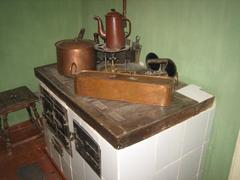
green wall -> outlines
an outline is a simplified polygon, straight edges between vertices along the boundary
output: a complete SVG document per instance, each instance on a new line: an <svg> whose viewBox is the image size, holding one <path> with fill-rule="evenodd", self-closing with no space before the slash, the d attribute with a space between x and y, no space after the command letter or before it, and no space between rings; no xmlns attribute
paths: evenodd
<svg viewBox="0 0 240 180"><path fill-rule="evenodd" d="M151 51L155 52L161 57L168 57L174 60L177 65L180 79L188 83L194 83L201 86L216 96L217 104L217 108L205 169L204 180L226 180L227 178L238 130L240 126L240 97L237 92L240 88L240 36L240 1L234 0L128 0L127 5L127 15L132 21L132 40L137 35L141 35L141 42L143 46L141 57L142 61L144 61L146 54ZM40 1L24 0L20 1L16 0L6 1L1 0L0 5L0 91L22 85L28 85L33 91L37 90L37 81L33 74L33 67L49 63L56 62L54 42L61 39L75 37L82 26L86 28L88 37L92 39L92 34L97 31L96 21L92 20L94 15L99 15L103 17L113 7L121 11L121 0L44 0ZM17 116L12 118L14 122L22 116Z"/></svg>
<svg viewBox="0 0 240 180"><path fill-rule="evenodd" d="M1 91L23 85L26 85L35 92L38 89L37 82L33 72L33 68L42 65L56 62L56 53L54 43L59 40L67 38L72 38L77 35L82 25L82 0L42 0L38 1L30 0L1 0L0 3L0 76L0 91ZM11 125L25 119L27 114L24 110L17 113L11 113L9 116L9 121Z"/></svg>
<svg viewBox="0 0 240 180"><path fill-rule="evenodd" d="M140 35L143 46L141 57L142 61L144 61L146 54L151 51L155 52L161 57L168 57L172 59L176 62L180 79L189 83L194 83L201 86L216 96L217 104L216 116L214 120L213 131L207 156L207 160L205 166L204 180L225 180L227 179L235 143L240 124L240 97L238 92L240 88L240 0L159 0L128 0L127 5L127 16L132 22L132 40L136 35ZM103 17L113 7L117 9L121 12L121 0L89 0L83 2L84 9L83 20L84 26L89 30L88 34L90 38L93 32L97 31L97 25L93 18L94 14Z"/></svg>

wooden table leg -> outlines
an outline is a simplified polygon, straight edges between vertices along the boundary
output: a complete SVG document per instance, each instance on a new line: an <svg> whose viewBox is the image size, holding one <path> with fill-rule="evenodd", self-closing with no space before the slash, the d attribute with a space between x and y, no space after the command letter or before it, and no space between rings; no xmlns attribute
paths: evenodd
<svg viewBox="0 0 240 180"><path fill-rule="evenodd" d="M38 112L37 111L36 105L37 104L33 103L32 102L31 107L34 113L35 118L39 127L40 127L41 130L42 128L42 124L40 116Z"/></svg>
<svg viewBox="0 0 240 180"><path fill-rule="evenodd" d="M2 126L1 115L0 118L0 132L2 130Z"/></svg>
<svg viewBox="0 0 240 180"><path fill-rule="evenodd" d="M34 118L32 114L32 112L30 107L29 105L26 109L28 113L29 117L32 122L34 122Z"/></svg>
<svg viewBox="0 0 240 180"><path fill-rule="evenodd" d="M4 136L3 135L2 122L1 116L0 117L0 136Z"/></svg>
<svg viewBox="0 0 240 180"><path fill-rule="evenodd" d="M8 114L3 114L3 128L4 136L6 144L7 149L9 156L11 153L11 144L9 134L10 136L9 131L8 119L7 118Z"/></svg>

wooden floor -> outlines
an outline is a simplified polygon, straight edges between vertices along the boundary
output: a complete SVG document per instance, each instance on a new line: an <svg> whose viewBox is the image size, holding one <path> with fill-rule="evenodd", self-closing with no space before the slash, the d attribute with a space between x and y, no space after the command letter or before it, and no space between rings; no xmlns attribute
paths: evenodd
<svg viewBox="0 0 240 180"><path fill-rule="evenodd" d="M28 121L11 127L10 134L11 142L18 144L12 148L12 155L8 155L6 151L5 145L2 137L0 137L0 180L26 180L19 176L19 168L34 165L40 168L44 175L44 180L61 180L63 179L55 167L50 160L45 151L45 145L44 140L42 135L41 135L34 139L30 140L26 142L22 141L30 137L36 137L40 132ZM23 144L19 143L20 142L24 142Z"/></svg>

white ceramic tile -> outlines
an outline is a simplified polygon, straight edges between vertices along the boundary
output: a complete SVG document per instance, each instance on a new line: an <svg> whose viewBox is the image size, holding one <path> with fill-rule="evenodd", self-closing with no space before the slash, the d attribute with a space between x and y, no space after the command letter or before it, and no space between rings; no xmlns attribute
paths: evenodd
<svg viewBox="0 0 240 180"><path fill-rule="evenodd" d="M63 159L61 159L62 167L64 176L65 176L67 180L72 180L72 172L71 165L67 164L69 163L67 162Z"/></svg>
<svg viewBox="0 0 240 180"><path fill-rule="evenodd" d="M84 176L76 174L75 173L74 171L73 174L73 180L86 180Z"/></svg>
<svg viewBox="0 0 240 180"><path fill-rule="evenodd" d="M102 177L107 180L110 179L115 179L117 176L118 171L117 166L117 155L116 150L91 127L85 122L75 113L73 111L69 110L69 117L79 125L93 138L95 142L99 144L101 151L101 169ZM75 148L75 144L74 147L72 148ZM75 166L77 165L72 165Z"/></svg>
<svg viewBox="0 0 240 180"><path fill-rule="evenodd" d="M53 156L51 156L56 165L59 169L60 170L62 171L61 160L60 156L56 149L54 147L52 143L50 143L51 155ZM51 136L49 136L51 140L54 138L56 139L56 137L54 137L54 136L49 130L49 135Z"/></svg>
<svg viewBox="0 0 240 180"><path fill-rule="evenodd" d="M73 172L75 177L77 176L82 178L83 179L85 175L86 180L95 180L100 178L98 176L87 163L75 149L75 144L73 143L73 164ZM71 113L70 118L79 126L85 130L94 141L98 144L98 135L95 130L94 130L87 124L77 115L72 111L70 111ZM80 166L84 165L84 168ZM81 165L78 165L79 164ZM78 171L80 172L77 172ZM83 172L84 171L86 172Z"/></svg>
<svg viewBox="0 0 240 180"><path fill-rule="evenodd" d="M201 154L201 158L199 167L197 175L198 175L198 179L201 179L202 173L203 175L204 165L205 161L208 147L208 141L206 144L205 142L202 146Z"/></svg>
<svg viewBox="0 0 240 180"><path fill-rule="evenodd" d="M201 172L201 173L197 175L197 180L203 180L203 172Z"/></svg>
<svg viewBox="0 0 240 180"><path fill-rule="evenodd" d="M68 116L70 120L71 118L73 122L73 119L75 121L80 125L81 125L83 121L81 117L78 116L75 112L70 109L68 109Z"/></svg>
<svg viewBox="0 0 240 180"><path fill-rule="evenodd" d="M162 169L158 172L155 175L153 179L154 180L178 180L178 172L180 165L180 160L176 161L166 167Z"/></svg>
<svg viewBox="0 0 240 180"><path fill-rule="evenodd" d="M189 177L183 180L197 180L198 180L198 176L191 176L193 177ZM180 179L182 180L184 179Z"/></svg>
<svg viewBox="0 0 240 180"><path fill-rule="evenodd" d="M157 171L168 165L168 164L173 162L180 158L180 153L182 148L183 142L184 130L186 123L184 122L181 123L176 125L160 133L158 137L157 147L156 160L156 169Z"/></svg>
<svg viewBox="0 0 240 180"><path fill-rule="evenodd" d="M195 85L192 84L188 85L176 91L186 96L199 102L201 102L210 98L213 97L212 95L202 90L201 89L201 88Z"/></svg>
<svg viewBox="0 0 240 180"><path fill-rule="evenodd" d="M118 168L120 173L119 176L119 180L150 180L153 178L155 170L155 164L152 162L155 162L155 150L157 138L156 136L152 136L152 137L128 147L123 149L118 152L118 163L119 167Z"/></svg>
<svg viewBox="0 0 240 180"><path fill-rule="evenodd" d="M205 134L208 121L208 111L205 111L193 117L186 121L186 128L184 138L184 142L182 154L183 155L202 145L204 141Z"/></svg>
<svg viewBox="0 0 240 180"><path fill-rule="evenodd" d="M85 169L84 164L86 163L79 153L75 150L75 143L72 143L72 148L74 149L72 159L72 165L73 179L76 180L86 180L85 173Z"/></svg>
<svg viewBox="0 0 240 180"><path fill-rule="evenodd" d="M99 142L101 150L101 162L102 178L107 179L105 180L110 180L112 179L117 180L118 174L118 169L117 154L117 150L112 146L104 139L99 135Z"/></svg>
<svg viewBox="0 0 240 180"><path fill-rule="evenodd" d="M86 176L86 180L100 180L101 179L93 170L86 162L85 164Z"/></svg>
<svg viewBox="0 0 240 180"><path fill-rule="evenodd" d="M212 130L213 122L215 114L216 107L215 102L214 105L207 111L209 111L208 120L208 124L206 129L205 138L204 140L206 141L210 141L208 140L210 139Z"/></svg>
<svg viewBox="0 0 240 180"><path fill-rule="evenodd" d="M199 168L201 153L202 147L200 147L185 155L181 160L180 168L179 173L179 180L193 180L197 178L197 173Z"/></svg>
<svg viewBox="0 0 240 180"><path fill-rule="evenodd" d="M70 132L73 132L73 119L77 119L74 117L77 116L68 106L67 110L68 120L69 128Z"/></svg>

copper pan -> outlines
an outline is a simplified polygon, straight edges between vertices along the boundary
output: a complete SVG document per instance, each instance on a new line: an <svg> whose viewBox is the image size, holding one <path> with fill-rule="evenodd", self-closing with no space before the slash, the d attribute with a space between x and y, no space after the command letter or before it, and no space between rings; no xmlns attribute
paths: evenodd
<svg viewBox="0 0 240 180"><path fill-rule="evenodd" d="M66 76L71 77L77 74L83 70L95 70L96 68L96 56L94 48L95 42L91 40L84 40L82 39L85 31L85 29L81 29L81 30L77 38L73 39L62 40L55 43L57 54L57 68L59 73Z"/></svg>

